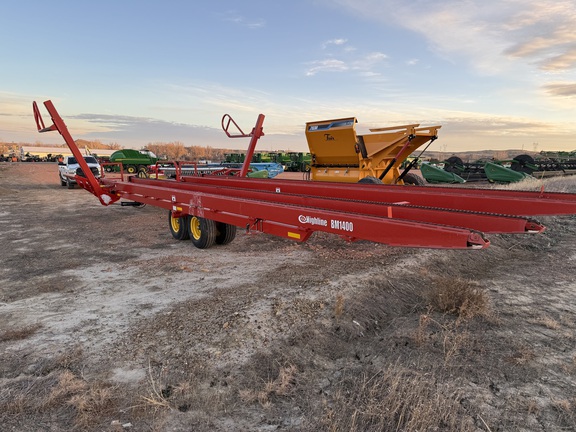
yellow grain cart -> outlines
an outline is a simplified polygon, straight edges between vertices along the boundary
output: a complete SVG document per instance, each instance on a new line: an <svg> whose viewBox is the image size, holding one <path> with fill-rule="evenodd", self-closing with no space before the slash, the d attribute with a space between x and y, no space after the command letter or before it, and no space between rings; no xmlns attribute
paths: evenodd
<svg viewBox="0 0 576 432"><path fill-rule="evenodd" d="M355 128L357 121L355 117L306 123L306 136L311 155L311 179L315 181L379 183L378 179L386 184L425 184L422 178L406 171L401 172L400 168L403 163L415 150L428 142L433 142L437 137L437 133L441 126L421 127L417 124L371 129L369 134L357 135Z"/></svg>

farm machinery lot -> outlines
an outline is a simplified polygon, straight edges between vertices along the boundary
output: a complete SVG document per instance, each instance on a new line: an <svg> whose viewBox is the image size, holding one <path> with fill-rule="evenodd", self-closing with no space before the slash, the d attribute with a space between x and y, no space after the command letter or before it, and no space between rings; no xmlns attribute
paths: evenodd
<svg viewBox="0 0 576 432"><path fill-rule="evenodd" d="M57 164L1 164L0 169L0 372L0 422L5 430L262 431L363 430L546 431L576 429L576 314L574 273L576 268L576 220L574 216L540 217L547 230L537 235L491 235L489 249L465 251L394 248L369 242L347 243L330 234L316 233L305 243L239 230L235 241L225 247L197 249L188 241L175 241L166 228L166 210L153 207L104 207L86 191L62 189L57 182ZM576 191L576 179L558 179L570 192Z"/></svg>

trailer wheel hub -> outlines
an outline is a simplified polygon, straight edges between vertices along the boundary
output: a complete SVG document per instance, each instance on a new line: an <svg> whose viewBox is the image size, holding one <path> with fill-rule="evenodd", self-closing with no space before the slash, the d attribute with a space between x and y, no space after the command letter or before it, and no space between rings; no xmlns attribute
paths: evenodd
<svg viewBox="0 0 576 432"><path fill-rule="evenodd" d="M180 218L171 217L170 220L171 226L174 232L179 232L180 230Z"/></svg>
<svg viewBox="0 0 576 432"><path fill-rule="evenodd" d="M190 227L191 233L194 239L198 240L201 236L200 219L194 216L193 216L190 222Z"/></svg>

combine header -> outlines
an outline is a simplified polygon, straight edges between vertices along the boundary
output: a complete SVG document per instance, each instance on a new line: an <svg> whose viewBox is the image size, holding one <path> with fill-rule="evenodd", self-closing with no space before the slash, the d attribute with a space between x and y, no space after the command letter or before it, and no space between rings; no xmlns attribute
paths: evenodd
<svg viewBox="0 0 576 432"><path fill-rule="evenodd" d="M520 154L509 160L480 160L473 162L465 162L457 156L452 156L443 162L443 169L429 165L423 168L422 172L426 180L430 183L459 183L475 181L487 181L497 183L511 183L524 180L527 176L540 179L550 177L570 175L576 175L576 159L568 157L567 161L556 158L547 158L535 159L527 154Z"/></svg>
<svg viewBox="0 0 576 432"><path fill-rule="evenodd" d="M260 114L252 131L246 135L228 114L222 118L222 126L227 136L233 138L250 138L249 148L239 176L178 176L172 180L132 176L117 178L95 178L85 165L75 177L77 183L97 197L104 206L125 199L124 205L150 204L167 210L169 228L173 237L179 240L191 239L196 247L207 248L215 244L227 244L235 238L237 227L271 234L304 242L316 231L330 232L350 241L367 240L394 246L438 248L481 249L490 246L484 233L540 233L546 228L529 216L568 214L576 214L576 198L575 194L411 186L246 178L256 143L263 134L264 115ZM39 132L58 131L81 164L83 159L65 124L50 100L45 106L54 123L46 128L37 105L33 104L35 119ZM391 157L377 174L383 178L395 169L395 158ZM339 138L333 135L332 143L339 145ZM365 144L367 155L371 153L369 142ZM408 147L405 140L401 147Z"/></svg>

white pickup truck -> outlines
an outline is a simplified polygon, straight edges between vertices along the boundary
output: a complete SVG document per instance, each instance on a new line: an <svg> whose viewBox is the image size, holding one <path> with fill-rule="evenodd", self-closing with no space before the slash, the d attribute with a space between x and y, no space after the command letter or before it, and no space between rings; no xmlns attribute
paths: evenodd
<svg viewBox="0 0 576 432"><path fill-rule="evenodd" d="M70 189L74 188L76 181L74 178L75 175L84 175L75 157L71 156L66 156L63 161L58 163L60 182L61 186L66 186ZM85 161L87 162L88 166L97 179L100 177L102 172L101 166L94 156L84 156Z"/></svg>

